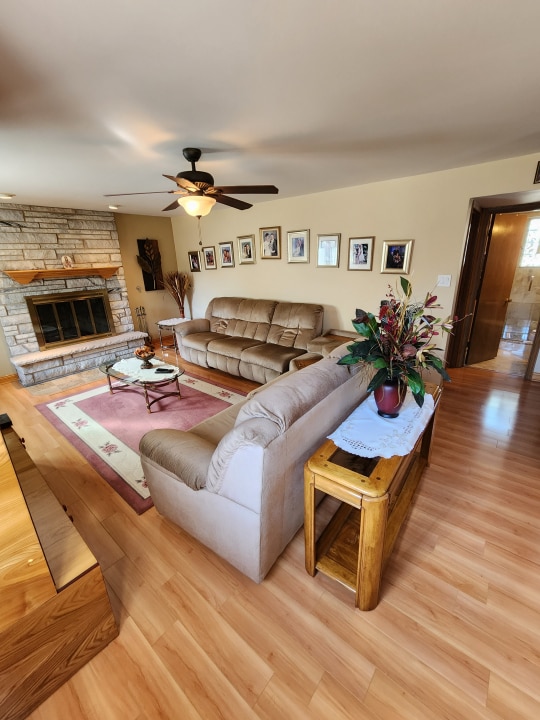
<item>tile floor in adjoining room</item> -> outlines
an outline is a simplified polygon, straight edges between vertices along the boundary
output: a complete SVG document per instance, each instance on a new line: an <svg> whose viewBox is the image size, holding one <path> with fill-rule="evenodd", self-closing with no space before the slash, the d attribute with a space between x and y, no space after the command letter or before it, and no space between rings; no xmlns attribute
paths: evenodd
<svg viewBox="0 0 540 720"><path fill-rule="evenodd" d="M471 365L471 367L499 372L514 376L524 377L532 345L532 341L520 342L502 339L500 343L498 353L496 357L492 359Z"/></svg>

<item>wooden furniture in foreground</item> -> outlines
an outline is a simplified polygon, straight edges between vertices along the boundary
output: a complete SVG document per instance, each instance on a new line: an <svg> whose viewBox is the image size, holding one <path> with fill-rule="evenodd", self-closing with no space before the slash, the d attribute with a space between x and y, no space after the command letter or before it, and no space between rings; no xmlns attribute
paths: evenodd
<svg viewBox="0 0 540 720"><path fill-rule="evenodd" d="M428 462L434 424L441 393L440 387L430 385L428 389L434 397L435 411L412 451L407 455L388 458L363 458L339 449L328 439L306 463L304 472L305 484L305 559L306 569L313 577L318 570L356 591L355 604L360 610L372 610L377 606L383 569L391 553L424 469ZM317 489L339 500L341 504L317 541L316 536L316 513L315 496Z"/></svg>
<svg viewBox="0 0 540 720"><path fill-rule="evenodd" d="M0 624L0 717L4 720L22 720L113 639L119 634L99 565L28 455L22 442L10 426L3 426L0 439L0 592L1 601Z"/></svg>

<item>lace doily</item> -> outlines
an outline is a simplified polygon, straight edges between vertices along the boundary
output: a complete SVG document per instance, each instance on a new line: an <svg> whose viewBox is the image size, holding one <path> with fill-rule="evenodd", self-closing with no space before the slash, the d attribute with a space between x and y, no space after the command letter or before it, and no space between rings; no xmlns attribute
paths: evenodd
<svg viewBox="0 0 540 720"><path fill-rule="evenodd" d="M426 393L422 409L417 405L411 393L408 392L398 418L384 418L378 415L374 398L372 393L351 414L336 430L328 439L332 440L339 448L353 454L365 457L382 457L387 458L397 455L402 456L411 452L418 438L425 428L434 410L434 403L433 398L430 394Z"/></svg>

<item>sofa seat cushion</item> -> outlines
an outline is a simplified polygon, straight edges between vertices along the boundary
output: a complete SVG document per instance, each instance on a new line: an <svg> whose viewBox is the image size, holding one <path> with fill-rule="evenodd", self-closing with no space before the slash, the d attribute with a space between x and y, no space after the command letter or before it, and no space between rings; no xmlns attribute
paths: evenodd
<svg viewBox="0 0 540 720"><path fill-rule="evenodd" d="M208 346L211 341L223 338L223 334L215 332L208 331L204 332L195 333L182 337L182 345L188 348L205 352L207 350Z"/></svg>
<svg viewBox="0 0 540 720"><path fill-rule="evenodd" d="M225 335L226 336L220 335L220 337L216 339L212 339L208 344L207 349L209 353L212 353L226 356L231 358L240 359L243 351L248 348L261 345L260 341L246 337L241 337Z"/></svg>
<svg viewBox="0 0 540 720"><path fill-rule="evenodd" d="M264 367L271 369L281 374L287 371L292 360L305 352L302 348L284 347L280 345L271 343L264 344L248 348L243 351L241 357L241 362Z"/></svg>
<svg viewBox="0 0 540 720"><path fill-rule="evenodd" d="M237 416L242 406L247 400L247 399L231 405L215 415L210 417L191 428L189 432L216 446L224 435L234 427Z"/></svg>

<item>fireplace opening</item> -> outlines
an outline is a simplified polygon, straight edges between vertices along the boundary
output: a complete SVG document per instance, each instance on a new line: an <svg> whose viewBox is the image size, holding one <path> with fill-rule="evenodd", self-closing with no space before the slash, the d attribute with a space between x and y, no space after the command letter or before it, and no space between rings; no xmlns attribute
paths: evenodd
<svg viewBox="0 0 540 720"><path fill-rule="evenodd" d="M70 293L65 293L30 296L25 298L28 308L40 350L106 336L114 335L114 325L107 290L89 290Z"/></svg>

